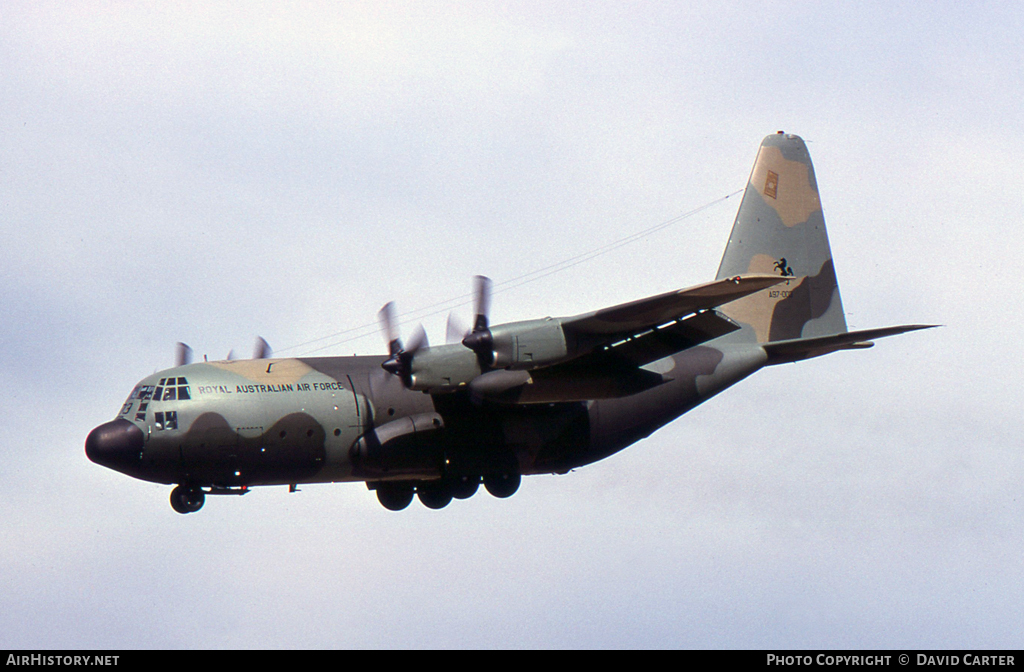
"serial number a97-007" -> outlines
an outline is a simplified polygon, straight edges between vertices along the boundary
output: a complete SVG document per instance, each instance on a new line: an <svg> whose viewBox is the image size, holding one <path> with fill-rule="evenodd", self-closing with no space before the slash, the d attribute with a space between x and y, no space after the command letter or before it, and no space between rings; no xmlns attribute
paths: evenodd
<svg viewBox="0 0 1024 672"><path fill-rule="evenodd" d="M769 298L788 298L791 294L791 290L769 290L768 293Z"/></svg>

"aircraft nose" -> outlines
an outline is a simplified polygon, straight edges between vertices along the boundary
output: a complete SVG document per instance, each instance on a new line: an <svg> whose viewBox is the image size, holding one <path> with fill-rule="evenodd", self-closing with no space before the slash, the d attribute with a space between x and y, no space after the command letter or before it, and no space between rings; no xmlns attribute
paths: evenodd
<svg viewBox="0 0 1024 672"><path fill-rule="evenodd" d="M139 464L144 443L144 435L137 426L122 418L100 425L90 432L85 443L85 452L90 460L100 465L120 471L131 469Z"/></svg>

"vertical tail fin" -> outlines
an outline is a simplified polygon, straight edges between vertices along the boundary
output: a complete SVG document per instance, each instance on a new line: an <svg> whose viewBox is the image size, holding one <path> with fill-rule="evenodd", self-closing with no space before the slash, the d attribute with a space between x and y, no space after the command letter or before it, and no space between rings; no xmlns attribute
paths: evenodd
<svg viewBox="0 0 1024 672"><path fill-rule="evenodd" d="M762 142L717 275L719 279L750 273L770 273L793 276L792 280L722 306L719 311L744 326L735 337L759 343L846 333L847 330L813 167L805 144L799 136L779 133L765 138Z"/></svg>

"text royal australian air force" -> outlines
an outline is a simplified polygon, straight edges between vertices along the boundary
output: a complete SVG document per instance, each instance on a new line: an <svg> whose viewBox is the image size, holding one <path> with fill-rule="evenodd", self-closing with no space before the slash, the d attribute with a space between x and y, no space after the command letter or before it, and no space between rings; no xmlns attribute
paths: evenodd
<svg viewBox="0 0 1024 672"><path fill-rule="evenodd" d="M271 384L221 385L212 385L198 386L197 390L200 395L223 394L255 394L299 392L337 391L347 389L340 383L335 381L327 382Z"/></svg>

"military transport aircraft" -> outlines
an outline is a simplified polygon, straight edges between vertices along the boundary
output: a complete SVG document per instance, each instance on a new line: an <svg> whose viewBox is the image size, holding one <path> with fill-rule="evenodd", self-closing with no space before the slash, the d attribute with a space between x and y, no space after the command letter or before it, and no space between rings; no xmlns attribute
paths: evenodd
<svg viewBox="0 0 1024 672"><path fill-rule="evenodd" d="M569 317L545 318L489 325L490 280L477 276L475 325L460 341L431 347L421 330L403 347L390 303L379 314L389 346L388 356L274 358L262 338L253 359L191 363L191 350L179 344L178 366L146 377L135 387L114 420L96 427L86 439L85 451L91 461L143 480L176 485L169 498L179 513L198 512L208 495L245 494L254 486L363 481L387 509L402 510L416 497L434 510L473 495L481 482L494 497L512 496L523 475L564 472L602 459L642 439L699 404L764 367L873 345L870 340L933 326L908 325L848 332L811 161L803 139L781 132L763 139L715 281Z"/></svg>

